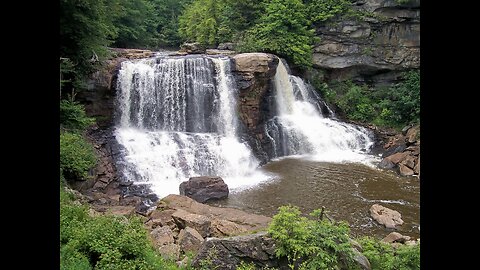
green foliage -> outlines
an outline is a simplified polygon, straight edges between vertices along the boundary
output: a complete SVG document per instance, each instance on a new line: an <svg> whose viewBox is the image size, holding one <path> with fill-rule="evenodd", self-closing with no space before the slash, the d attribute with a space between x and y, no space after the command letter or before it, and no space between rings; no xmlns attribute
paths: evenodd
<svg viewBox="0 0 480 270"><path fill-rule="evenodd" d="M292 269L319 269L336 269L340 263L352 264L354 256L349 237L349 229L348 224L342 222L334 224L327 220L320 219L320 210L313 211L310 215L315 219L309 219L302 216L298 207L290 206L281 206L279 211L273 218L268 230L272 237L276 242L276 257L287 257L289 264Z"/></svg>
<svg viewBox="0 0 480 270"><path fill-rule="evenodd" d="M265 13L260 17L259 22L246 32L242 40L239 45L239 50L245 52L256 51L269 52L284 57L295 65L302 67L310 67L312 64L312 45L315 40L314 35L314 30L308 28L310 24L305 15L305 7L300 0L272 0L266 4Z"/></svg>
<svg viewBox="0 0 480 270"><path fill-rule="evenodd" d="M159 45L168 46L178 46L182 43L182 39L179 34L179 17L184 10L186 5L191 3L193 0L153 0L154 12L157 19L157 30L159 37Z"/></svg>
<svg viewBox="0 0 480 270"><path fill-rule="evenodd" d="M309 20L314 24L322 23L330 19L339 14L343 14L350 10L351 5L350 1L346 0L304 0L306 7L306 15Z"/></svg>
<svg viewBox="0 0 480 270"><path fill-rule="evenodd" d="M114 41L113 46L125 48L151 47L155 47L157 44L159 36L158 37L157 26L158 20L155 11L153 1L149 0L113 0L108 2L108 10L114 27L112 29L114 33L110 36Z"/></svg>
<svg viewBox="0 0 480 270"><path fill-rule="evenodd" d="M313 86L324 96L327 101L340 109L348 119L364 122L387 127L400 128L406 125L418 123L420 119L420 75L418 71L413 70L404 74L404 81L390 87L379 87L372 89L365 85L357 85L350 81L330 83L330 86L317 80L312 80Z"/></svg>
<svg viewBox="0 0 480 270"><path fill-rule="evenodd" d="M88 178L88 171L95 165L97 160L93 146L89 143L79 134L67 132L60 133L60 168L67 179L84 179Z"/></svg>
<svg viewBox="0 0 480 270"><path fill-rule="evenodd" d="M115 36L115 28L109 15L108 8L106 0L60 0L60 55L71 60L76 66L76 75L75 80L79 80L95 68L95 63L90 61L94 53L100 57L106 56L107 52L106 48L111 42L110 37Z"/></svg>
<svg viewBox="0 0 480 270"><path fill-rule="evenodd" d="M64 129L75 131L80 131L85 129L96 122L94 119L87 116L85 112L84 106L75 101L69 100L60 100L60 126Z"/></svg>
<svg viewBox="0 0 480 270"><path fill-rule="evenodd" d="M181 37L186 40L191 42L196 41L203 45L211 46L216 44L218 40L217 36L219 24L219 18L221 11L221 1L213 0L195 0L191 5L187 7L179 19L179 32Z"/></svg>
<svg viewBox="0 0 480 270"><path fill-rule="evenodd" d="M420 244L412 246L402 245L395 250L391 245L374 239L370 237L364 237L357 240L362 245L363 251L362 253L366 256L370 263L373 270L409 270L420 269Z"/></svg>
<svg viewBox="0 0 480 270"><path fill-rule="evenodd" d="M123 217L109 216L105 216L89 217L86 206L79 206L72 203L71 199L65 191L61 190L60 215L60 269L135 269L139 270L156 269L178 269L174 262L165 262L154 249L148 239L147 234L140 219L135 217L128 219Z"/></svg>

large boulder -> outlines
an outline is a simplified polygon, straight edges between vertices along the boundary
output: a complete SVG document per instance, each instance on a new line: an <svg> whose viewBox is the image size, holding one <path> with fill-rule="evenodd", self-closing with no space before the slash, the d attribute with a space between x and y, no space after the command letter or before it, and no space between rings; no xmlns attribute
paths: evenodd
<svg viewBox="0 0 480 270"><path fill-rule="evenodd" d="M387 228L396 229L396 226L402 225L403 224L403 220L401 218L401 214L397 211L390 209L378 204L375 204L371 206L370 210L370 214L374 220L378 222L379 224L383 225Z"/></svg>
<svg viewBox="0 0 480 270"><path fill-rule="evenodd" d="M180 47L179 53L196 54L204 54L206 50L206 48L199 43L197 42L193 42L195 43L183 43Z"/></svg>
<svg viewBox="0 0 480 270"><path fill-rule="evenodd" d="M266 229L272 218L266 216L248 213L238 209L217 207L206 205L198 202L186 196L171 194L161 200L160 204L165 204L164 208L175 210L172 217L180 229L191 227L197 230L203 238L213 236L222 237L262 230Z"/></svg>
<svg viewBox="0 0 480 270"><path fill-rule="evenodd" d="M209 267L217 267L214 269L237 269L237 267L242 261L254 263L257 268L270 267L280 267L282 262L275 257L275 242L272 238L268 237L266 232L261 232L251 235L239 236L224 238L209 238L204 242L192 263L192 267L196 269L200 267L202 262L210 262ZM283 260L283 267L287 266Z"/></svg>
<svg viewBox="0 0 480 270"><path fill-rule="evenodd" d="M228 187L225 183L221 177L199 176L201 177L192 177L187 181L181 183L179 187L180 195L184 195L193 199L201 203L214 199L220 199L228 197L229 191Z"/></svg>
<svg viewBox="0 0 480 270"><path fill-rule="evenodd" d="M276 57L274 55L265 53L243 53L241 54L236 54L233 58L235 65L235 70L240 72L249 73L266 73L270 72L274 74L275 73L275 69L272 69L272 63ZM275 67L276 68L276 64Z"/></svg>
<svg viewBox="0 0 480 270"><path fill-rule="evenodd" d="M392 232L380 241L390 243L405 243L405 242L410 240L411 239L409 236L405 236L397 232Z"/></svg>

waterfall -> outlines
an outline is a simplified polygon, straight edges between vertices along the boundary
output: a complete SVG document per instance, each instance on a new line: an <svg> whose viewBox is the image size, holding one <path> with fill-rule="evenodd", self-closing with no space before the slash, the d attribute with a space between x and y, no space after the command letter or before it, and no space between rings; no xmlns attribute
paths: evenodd
<svg viewBox="0 0 480 270"><path fill-rule="evenodd" d="M237 106L238 91L235 80L230 69L231 64L229 57L198 56L176 57L161 55L154 58L124 61L118 74L117 85L115 138L123 148L118 168L120 173L126 178L138 184L145 184L160 197L170 194L178 194L180 183L194 176L219 176L223 178L232 191L257 184L272 177L262 171L248 143L240 140ZM267 152L270 159L296 155L322 161L341 162L346 161L363 162L367 157L366 153L373 144L366 129L329 118L333 113L314 90L300 78L289 74L286 66L280 60L274 79L276 107L277 111L274 117L265 123L265 137L272 147Z"/></svg>
<svg viewBox="0 0 480 270"><path fill-rule="evenodd" d="M374 144L368 132L365 128L341 122L323 116L321 105L326 106L311 87L307 87L301 78L289 74L283 62L279 62L274 80L277 111L276 115L265 124L265 132L272 144L272 150L269 154L271 158L276 158L293 155L308 155L308 157L318 161L341 162L349 161L356 162L362 162L370 158L365 154ZM329 108L328 111L333 114Z"/></svg>
<svg viewBox="0 0 480 270"><path fill-rule="evenodd" d="M231 189L252 185L269 178L257 168L259 164L248 145L237 138L237 124L236 105L237 91L230 70L230 58L208 58L203 56L189 57L165 57L123 62L118 77L117 84L118 94L116 104L118 120L115 132L116 139L125 149L123 172L127 179L134 179L136 183L148 184L154 193L161 197L179 192L178 185L192 176L210 175L222 177Z"/></svg>

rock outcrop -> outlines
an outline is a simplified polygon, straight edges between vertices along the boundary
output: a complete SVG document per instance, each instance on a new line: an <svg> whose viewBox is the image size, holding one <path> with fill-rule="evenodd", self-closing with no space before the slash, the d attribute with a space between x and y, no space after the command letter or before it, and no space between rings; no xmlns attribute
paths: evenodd
<svg viewBox="0 0 480 270"><path fill-rule="evenodd" d="M171 214L178 227L182 229L188 226L194 228L204 237L210 237L214 236L221 237L228 236L266 229L271 219L265 216L247 213L241 210L230 208L215 207L199 203L192 199L185 196L171 194L161 200L165 205L162 209L172 209L176 211Z"/></svg>
<svg viewBox="0 0 480 270"><path fill-rule="evenodd" d="M245 140L247 140L254 151L257 158L263 163L267 162L267 156L264 149L269 143L265 135L264 127L265 121L273 116L274 110L274 101L271 95L273 88L272 80L275 75L279 60L275 55L263 53L244 53L233 56L233 66L232 70L236 78L239 95L238 105L239 117L243 124Z"/></svg>
<svg viewBox="0 0 480 270"><path fill-rule="evenodd" d="M146 215L144 224L150 232L150 237L155 246L162 255L166 258L181 259L187 251L196 253L207 238L212 237L226 237L250 233L257 231L265 230L272 219L268 217L254 214L250 214L237 209L215 207L203 204L185 196L172 194L159 201L157 206Z"/></svg>
<svg viewBox="0 0 480 270"><path fill-rule="evenodd" d="M375 205L372 205L369 211L372 218L380 224L385 226L387 228L392 229L396 229L396 226L402 225L404 223L399 212L385 207L378 204L373 204Z"/></svg>
<svg viewBox="0 0 480 270"><path fill-rule="evenodd" d="M126 60L152 57L155 53L149 50L132 49L110 48L111 57L100 64L102 66L95 72L89 75L87 81L86 90L79 92L76 96L76 100L84 104L86 112L90 117L96 117L96 123L101 127L111 127L113 124L113 119L114 103L116 79L117 73L120 68L122 62Z"/></svg>
<svg viewBox="0 0 480 270"><path fill-rule="evenodd" d="M253 262L257 268L270 267L274 267L278 268L284 266L279 269L288 269L285 259L284 261L277 260L275 256L275 243L273 239L267 236L267 232L261 232L255 234L225 238L209 238L204 242L197 255L192 262L192 268L198 268L205 262L209 262L208 267L217 267L214 269L237 269L237 266L243 261L248 263Z"/></svg>
<svg viewBox="0 0 480 270"><path fill-rule="evenodd" d="M228 187L225 183L221 177L205 176L201 176L199 177L192 177L187 181L180 183L179 189L180 195L184 195L197 201L201 203L214 199L220 199L228 197L229 191Z"/></svg>
<svg viewBox="0 0 480 270"><path fill-rule="evenodd" d="M197 42L193 42L195 43L183 43L180 47L179 53L194 54L203 54L206 52L206 48L199 43Z"/></svg>
<svg viewBox="0 0 480 270"><path fill-rule="evenodd" d="M420 125L405 127L402 133L386 138L387 141L384 145L385 152L383 155L383 159L378 165L379 168L386 169L392 169L398 171L399 174L403 176L416 176L420 177Z"/></svg>
<svg viewBox="0 0 480 270"><path fill-rule="evenodd" d="M316 29L316 35L322 39L315 45L313 57L314 67L326 71L328 80L338 80L353 79L357 81L379 84L389 84L396 81L401 71L419 68L420 64L420 0L414 0L403 2L392 0L361 0L353 2L353 8L363 13L361 17L353 19L343 18L327 23Z"/></svg>

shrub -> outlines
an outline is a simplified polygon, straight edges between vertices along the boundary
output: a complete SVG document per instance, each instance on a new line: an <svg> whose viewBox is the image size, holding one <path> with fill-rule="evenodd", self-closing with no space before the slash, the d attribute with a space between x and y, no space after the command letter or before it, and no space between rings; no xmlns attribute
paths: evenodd
<svg viewBox="0 0 480 270"><path fill-rule="evenodd" d="M362 245L363 251L362 253L366 256L370 263L373 270L377 269L388 270L409 270L420 269L420 244L412 246L400 246L395 250L391 245L374 239L370 237L364 237L357 240Z"/></svg>
<svg viewBox="0 0 480 270"><path fill-rule="evenodd" d="M338 82L334 82L329 85L314 79L312 81L315 88L325 97L326 101L340 109L346 118L367 123L371 123L380 126L399 128L409 124L418 123L420 119L420 75L418 71L410 71L403 75L404 81L390 87L380 86L374 89L369 88L367 85L357 85L350 81Z"/></svg>
<svg viewBox="0 0 480 270"><path fill-rule="evenodd" d="M75 101L69 100L60 100L60 124L62 128L74 131L83 130L89 126L95 123L94 119L87 116L85 112L84 106Z"/></svg>
<svg viewBox="0 0 480 270"><path fill-rule="evenodd" d="M143 270L150 269L178 269L174 262L165 262L161 257L154 249L148 239L147 234L140 219L135 217L128 219L124 217L110 216L89 217L87 207L73 204L69 196L65 191L61 190L60 197L60 254L61 258L60 263L60 268L63 269L129 269Z"/></svg>
<svg viewBox="0 0 480 270"><path fill-rule="evenodd" d="M334 269L343 263L351 266L353 261L353 250L350 241L348 224L342 222L335 224L329 221L320 218L321 215L319 210L315 210L309 215L315 218L313 220L302 216L298 207L292 206L281 206L279 211L273 218L268 230L272 237L276 242L276 257L287 257L290 268L295 269L299 267L302 269Z"/></svg>
<svg viewBox="0 0 480 270"><path fill-rule="evenodd" d="M96 164L96 160L95 152L91 144L88 143L81 135L67 132L60 133L60 168L65 178L70 179L84 179L88 178L88 171Z"/></svg>

